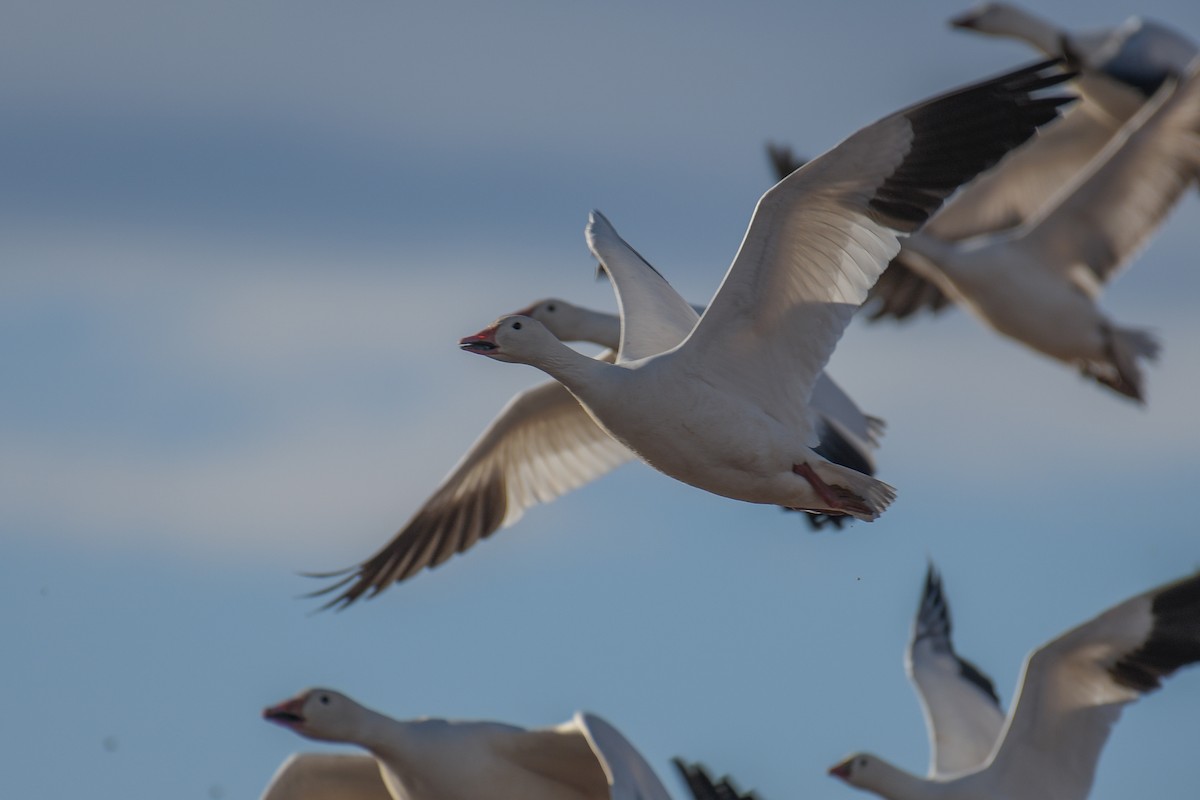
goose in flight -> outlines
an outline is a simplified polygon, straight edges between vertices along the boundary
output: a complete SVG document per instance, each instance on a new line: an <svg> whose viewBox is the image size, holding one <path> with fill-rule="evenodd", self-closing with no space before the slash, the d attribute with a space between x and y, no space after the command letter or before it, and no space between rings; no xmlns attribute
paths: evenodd
<svg viewBox="0 0 1200 800"><path fill-rule="evenodd" d="M817 427L818 445L814 448L817 453L830 461L871 476L875 474L874 452L878 447L885 425L882 419L864 413L842 388L822 370L814 384L811 403ZM613 352L619 350L620 316L580 307L554 297L540 301L517 313L537 320L547 327L560 341L581 341L599 345ZM614 244L622 251L618 255L629 260L630 267L643 271L653 287L669 295L675 292L659 274L619 237ZM685 339L703 312L703 307L691 306L694 313L687 315L681 297L669 299L680 311L668 318L675 322L676 345ZM816 530L830 524L840 529L847 517L811 513L803 515ZM782 157L792 158L789 151Z"/></svg>
<svg viewBox="0 0 1200 800"><path fill-rule="evenodd" d="M507 316L460 342L461 348L496 360L534 365L565 385L603 429L650 465L683 482L734 499L875 520L894 498L893 488L863 473L833 463L816 453L816 426L808 406L815 384L844 329L883 268L898 251L900 238L920 227L950 193L1024 141L1070 97L1030 95L1067 79L1053 62L1045 62L960 89L895 113L861 130L780 182L760 199L740 249L712 303L681 343L676 328L693 322L694 311L620 237L604 217L594 211L587 227L588 244L613 283L622 319L620 344L615 365L583 356L560 342L543 324L527 316Z"/></svg>
<svg viewBox="0 0 1200 800"><path fill-rule="evenodd" d="M1083 168L1062 183L1037 209L1012 228L960 236L979 209L977 187L990 188L1019 189L1047 153L1039 149L1078 114L1077 110L956 197L928 226L904 242L900 255L875 288L879 301L874 318L887 314L902 318L924 307L939 309L951 299L969 309L987 326L1043 354L1078 368L1082 375L1140 403L1145 398L1140 359L1155 359L1160 346L1148 332L1116 326L1096 305L1105 283L1116 275L1146 243L1180 199L1200 161L1200 61L1181 79L1168 78L1136 114L1117 130Z"/></svg>
<svg viewBox="0 0 1200 800"><path fill-rule="evenodd" d="M767 232L777 228L803 245L805 231L791 223L809 210L820 211L830 234L845 240L845 250L828 250L818 230L814 244L798 248L830 275L798 275L796 303L820 296L802 286L815 280L861 282L878 270L870 264L870 252L849 238L857 235L875 249L893 247L899 234L916 226L953 188L953 181L965 180L1029 137L1036 125L1053 118L1064 98L1029 99L1029 94L1066 78L1043 63L907 109L864 129L824 157L820 168L763 196L754 226L760 251L773 250L774 270L763 269L764 281L787 271L788 255L775 248ZM598 477L634 457L628 448L605 432L558 381L546 382L516 395L505 407L406 525L382 548L354 568L311 575L335 580L312 596L335 594L325 606L343 608L444 561L520 518L527 508L553 499ZM874 506L857 504L846 489L851 508L822 508L826 498L797 499L794 492L782 493L784 507L872 518L891 497L891 488L870 478L874 468L872 453L882 427L878 419L864 415L822 370L844 324L818 332L824 354L812 375L787 382L800 393L785 415L804 424L791 437L815 438L813 456L865 484L862 491L874 494ZM600 244L661 295L660 303L671 311L655 322L653 339L636 344L652 356L674 348L690 336L700 317L658 274L612 231ZM614 344L617 317L581 316L559 338ZM953 130L951 113L967 111L1002 118L994 131L981 124L964 132ZM859 176L853 153L873 147L892 148L891 163L878 163L882 149ZM843 199L822 191L820 182L844 175L858 182ZM824 303L834 321L846 304ZM821 485L825 496L840 505L834 487ZM793 467L822 481L806 462ZM915 142L906 142L915 123L921 125ZM491 355L485 342L467 347ZM957 163L951 168L939 167L941 157ZM807 396L814 412L810 421L803 398ZM612 354L601 354L599 364L613 360Z"/></svg>
<svg viewBox="0 0 1200 800"><path fill-rule="evenodd" d="M1184 666L1200 661L1200 578L1200 573L1126 600L1038 648L1026 658L1015 699L999 739L983 763L968 771L920 778L868 753L854 754L829 770L831 776L890 800L1084 800L1091 789L1100 753L1124 706L1159 688L1162 680Z"/></svg>
<svg viewBox="0 0 1200 800"><path fill-rule="evenodd" d="M314 688L264 710L263 717L309 739L358 745L367 750L384 787L394 800L476 800L491 797L531 800L672 800L641 755L618 731L598 716L582 712L562 725L541 729L526 729L502 723L429 719L399 721L367 708L331 689ZM333 768L364 782L367 762L357 758L333 763ZM271 800L296 800L290 795L271 796L272 786L265 797ZM360 800L383 800L377 792L363 794ZM287 776L286 764L272 784Z"/></svg>
<svg viewBox="0 0 1200 800"><path fill-rule="evenodd" d="M1114 28L1083 32L1066 31L1026 9L1011 3L987 1L950 20L954 28L986 35L1022 40L1047 57L1064 57L1072 67L1080 71L1079 89L1085 100L1096 103L1119 120L1127 119L1138 106L1138 94L1142 100L1152 95L1167 78L1181 78L1200 51L1194 42L1177 30L1162 23L1134 16Z"/></svg>
<svg viewBox="0 0 1200 800"><path fill-rule="evenodd" d="M338 592L323 608L348 606L360 598L374 596L388 586L434 566L516 521L527 507L550 500L604 474L634 457L600 428L561 383L552 380L515 395L418 512L382 548L354 568L315 576L337 580L309 596ZM864 414L847 394L822 371L813 390L812 405L817 424L818 454L835 463L873 476L875 470L874 453L885 425L882 419ZM616 351L621 323L617 316L580 307L559 299L544 299L519 312L542 322L559 340L591 342ZM840 528L845 516L802 514L816 530L831 524ZM694 311L692 323L679 328L678 340L682 342L699 315ZM612 352L599 356L611 361Z"/></svg>
<svg viewBox="0 0 1200 800"><path fill-rule="evenodd" d="M1044 128L1036 139L1010 153L997 167L972 182L929 221L923 230L944 240L957 241L1014 227L1033 216L1063 184L1073 181L1166 80L1183 78L1200 49L1178 31L1156 22L1133 17L1113 29L1087 33L1069 33L1013 3L984 3L950 21L955 28L982 34L1020 39L1046 55L1063 56L1080 74L1074 83L1082 98L1057 122ZM887 317L903 320L924 310L935 314L953 305L954 290L944 288L939 279L902 249L871 292L866 311L871 320ZM771 157L781 177L791 166L772 151ZM1194 178L1197 172L1190 164L1180 167Z"/></svg>

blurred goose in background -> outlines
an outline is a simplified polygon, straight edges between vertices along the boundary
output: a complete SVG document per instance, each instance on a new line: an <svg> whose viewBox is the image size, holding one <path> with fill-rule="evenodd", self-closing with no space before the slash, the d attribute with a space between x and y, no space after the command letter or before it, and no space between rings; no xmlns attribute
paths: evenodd
<svg viewBox="0 0 1200 800"><path fill-rule="evenodd" d="M991 679L974 665L956 654L951 638L952 628L949 607L943 591L941 576L930 563L905 658L906 672L917 692L923 712L930 743L930 761L928 777L937 778L977 768L985 764L999 737L1006 717Z"/></svg>
<svg viewBox="0 0 1200 800"><path fill-rule="evenodd" d="M1114 29L1087 34L1071 34L1019 7L1004 3L986 3L953 19L950 24L959 29L1024 40L1045 54L1066 57L1080 73L1074 84L1083 98L1054 123L1044 127L1033 141L1009 154L999 165L964 188L922 230L952 242L1013 227L1032 217L1061 186L1075 178L1166 79L1183 77L1200 50L1182 34L1159 23L1134 17ZM954 302L935 277L924 274L903 249L873 288L866 312L871 320L887 317L906 319L921 311L940 312ZM772 149L770 156L780 179L799 165Z"/></svg>
<svg viewBox="0 0 1200 800"><path fill-rule="evenodd" d="M1154 94L1165 79L1182 77L1200 51L1197 45L1180 32L1161 23L1133 16L1114 28L1083 32L1066 31L1031 12L1014 4L997 2L982 4L950 20L952 27L987 35L1022 40L1048 57L1064 57L1071 67L1080 71L1079 90L1086 100L1097 104L1121 122L1133 114L1141 101Z"/></svg>
<svg viewBox="0 0 1200 800"><path fill-rule="evenodd" d="M1145 401L1139 359L1154 359L1160 346L1148 332L1117 327L1095 305L1105 283L1135 256L1177 203L1200 163L1200 85L1195 66L1180 82L1170 77L1071 179L1061 182L1035 212L1015 200L1034 197L1028 191L1041 163L1053 164L1060 145L1069 150L1072 121L1081 113L1078 109L960 193L923 230L905 240L900 254L875 287L873 320L888 315L903 319L923 308L940 310L952 300L967 307L990 327L1044 354L1078 367L1082 374L1134 400ZM1004 228L991 233L971 233L974 221ZM1014 211L1011 218L1022 220L1015 228L1002 224L1003 207Z"/></svg>
<svg viewBox="0 0 1200 800"><path fill-rule="evenodd" d="M727 776L715 781L702 764L690 764L676 757L672 762L691 794L692 800L759 800L757 794L752 791L741 793Z"/></svg>
<svg viewBox="0 0 1200 800"><path fill-rule="evenodd" d="M314 688L263 711L264 718L313 740L359 745L370 752L383 786L395 800L476 800L487 797L533 800L670 800L670 796L636 749L614 728L596 715L580 712L570 721L552 728L530 730L495 722L462 722L433 719L398 721L365 707L331 689ZM336 771L366 785L366 761L342 759L330 762ZM277 794L273 784L288 776L294 756L276 776L265 797L271 800L326 800L319 796ZM309 778L324 762L309 755L298 758ZM383 800L368 787L360 800Z"/></svg>
<svg viewBox="0 0 1200 800"><path fill-rule="evenodd" d="M589 358L562 344L543 324L527 316L508 316L461 342L462 348L497 360L534 365L566 385L601 426L650 465L679 480L722 496L874 520L894 498L894 489L866 474L831 463L814 452L816 426L806 405L818 377L849 320L883 267L898 251L900 237L918 228L960 184L988 167L1053 117L1068 98L1030 96L1067 78L1048 62L976 84L895 113L865 128L777 184L760 199L740 249L712 303L681 344L675 331L692 322L695 312L619 236L603 216L594 212L587 228L588 245L613 283L623 323L616 365Z"/></svg>
<svg viewBox="0 0 1200 800"><path fill-rule="evenodd" d="M892 800L1084 800L1091 789L1100 753L1124 706L1159 688L1162 680L1183 666L1200 661L1200 578L1200 573L1129 599L1038 648L1027 657L1014 702L998 744L982 766L968 772L923 779L894 766L875 755L858 753L831 768L829 773L852 785Z"/></svg>

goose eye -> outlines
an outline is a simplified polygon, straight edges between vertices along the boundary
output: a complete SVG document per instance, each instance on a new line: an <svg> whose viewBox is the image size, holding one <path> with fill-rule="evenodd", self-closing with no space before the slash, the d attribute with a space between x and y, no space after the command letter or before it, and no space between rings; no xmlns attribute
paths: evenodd
<svg viewBox="0 0 1200 800"><path fill-rule="evenodd" d="M548 312L553 312L557 309L556 308L555 304L550 304L546 307Z"/></svg>
<svg viewBox="0 0 1200 800"><path fill-rule="evenodd" d="M322 704L328 705L330 701L329 695L321 695L319 699Z"/></svg>
<svg viewBox="0 0 1200 800"><path fill-rule="evenodd" d="M859 758L858 761L858 766L861 767L865 767L867 762L866 758Z"/></svg>
<svg viewBox="0 0 1200 800"><path fill-rule="evenodd" d="M512 328L516 330L520 330L522 328L522 324L519 322L514 322L512 326Z"/></svg>

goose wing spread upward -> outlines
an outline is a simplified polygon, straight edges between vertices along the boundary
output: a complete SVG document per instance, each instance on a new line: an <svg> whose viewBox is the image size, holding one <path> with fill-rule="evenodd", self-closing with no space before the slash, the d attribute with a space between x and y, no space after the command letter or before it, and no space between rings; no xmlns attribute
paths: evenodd
<svg viewBox="0 0 1200 800"><path fill-rule="evenodd" d="M1020 796L1023 782L1032 779L1050 782L1039 796L1083 799L1090 789L1100 752L1124 705L1160 687L1160 681L1180 667L1200 660L1200 574L1127 600L1040 647L1026 658L1019 691L1009 722L987 772L1000 784L993 787L995 796Z"/></svg>
<svg viewBox="0 0 1200 800"><path fill-rule="evenodd" d="M592 714L579 712L572 720L557 727L523 732L519 735L499 738L494 745L498 754L525 769L573 788L581 796L589 799L607 797L613 800L672 800L651 768L633 746L608 723Z"/></svg>
<svg viewBox="0 0 1200 800"><path fill-rule="evenodd" d="M598 427L569 392L560 384L552 380L515 395L416 514L379 552L345 573L331 573L317 577L345 576L316 595L342 590L326 606L346 607L364 595L374 596L392 583L401 581L428 567L434 567L519 518L527 508L548 501L589 482L633 458L633 454Z"/></svg>
<svg viewBox="0 0 1200 800"><path fill-rule="evenodd" d="M651 767L629 741L611 725L601 718L593 714L582 712L576 715L574 722L583 732L604 769L610 784L612 800L671 800L670 796Z"/></svg>
<svg viewBox="0 0 1200 800"><path fill-rule="evenodd" d="M1099 293L1100 286L1132 258L1178 200L1200 165L1200 70L1195 69L1181 83L1169 79L1120 130L1076 180L1062 187L1041 213L1023 226L1027 242L1041 257L1037 260L1046 268L1062 271L1093 296Z"/></svg>
<svg viewBox="0 0 1200 800"><path fill-rule="evenodd" d="M991 679L976 667L955 653L951 638L951 619L940 576L931 563L906 656L906 670L918 693L924 714L931 747L930 776L942 776L983 767L997 742L1005 719Z"/></svg>
<svg viewBox="0 0 1200 800"><path fill-rule="evenodd" d="M370 755L310 752L293 754L282 764L261 796L260 800L393 800L382 778L376 759Z"/></svg>
<svg viewBox="0 0 1200 800"><path fill-rule="evenodd" d="M1055 117L1064 97L1030 99L1029 92L1060 82L1064 75L1050 70L1050 61L974 85L897 112L861 130L777 184L760 198L738 253L711 305L677 353L735 393L753 393L767 412L801 430L812 430L803 401L810 397L814 383L850 319L888 262L899 251L899 237L918 228L960 184L992 165L1010 149L1030 137L1037 126Z"/></svg>
<svg viewBox="0 0 1200 800"><path fill-rule="evenodd" d="M659 354L675 347L689 334L699 318L697 311L672 288L665 278L620 237L606 218L598 211L591 211L585 233L587 244L610 279L616 294L621 318L621 338L617 360L623 362Z"/></svg>

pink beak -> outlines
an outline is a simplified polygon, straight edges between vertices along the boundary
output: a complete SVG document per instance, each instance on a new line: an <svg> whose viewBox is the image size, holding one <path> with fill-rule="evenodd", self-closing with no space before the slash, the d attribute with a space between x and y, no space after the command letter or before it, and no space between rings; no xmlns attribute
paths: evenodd
<svg viewBox="0 0 1200 800"><path fill-rule="evenodd" d="M484 354L488 354L498 349L497 345L494 337L497 329L494 324L476 334L461 339L459 343L460 348L466 351Z"/></svg>
<svg viewBox="0 0 1200 800"><path fill-rule="evenodd" d="M293 698L279 704L264 709L261 716L266 720L290 728L303 724L305 720L303 714L303 698Z"/></svg>
<svg viewBox="0 0 1200 800"><path fill-rule="evenodd" d="M832 767L828 770L828 774L839 778L843 780L848 780L850 775L852 760L847 760Z"/></svg>

